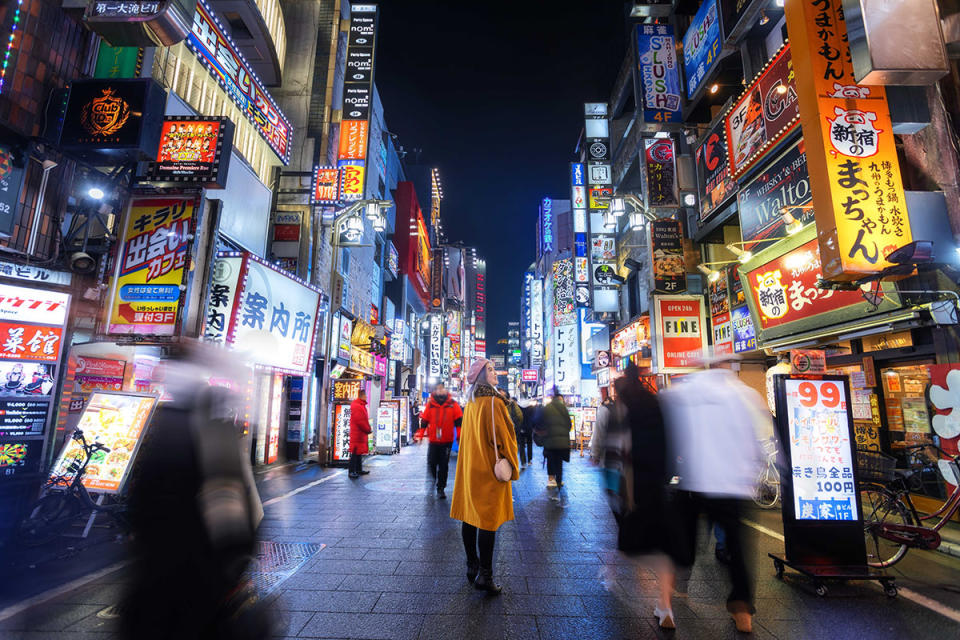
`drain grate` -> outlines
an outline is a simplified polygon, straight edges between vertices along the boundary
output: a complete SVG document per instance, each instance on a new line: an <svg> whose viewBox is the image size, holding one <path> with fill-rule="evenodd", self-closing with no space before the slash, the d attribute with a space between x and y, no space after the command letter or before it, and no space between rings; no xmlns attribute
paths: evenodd
<svg viewBox="0 0 960 640"><path fill-rule="evenodd" d="M258 543L257 554L248 572L256 590L261 597L267 595L277 588L281 583L291 576L326 545L315 543L289 543L262 541Z"/></svg>

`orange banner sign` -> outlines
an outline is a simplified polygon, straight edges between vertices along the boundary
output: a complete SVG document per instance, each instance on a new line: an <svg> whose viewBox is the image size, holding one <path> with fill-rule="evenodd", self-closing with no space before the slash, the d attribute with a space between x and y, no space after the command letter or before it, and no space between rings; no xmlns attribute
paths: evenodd
<svg viewBox="0 0 960 640"><path fill-rule="evenodd" d="M881 86L858 86L854 77L841 0L787 0L785 8L798 91L801 122L807 150L807 159L824 277L833 280L852 280L890 266L885 257L895 249L911 242L911 233L885 89Z"/></svg>

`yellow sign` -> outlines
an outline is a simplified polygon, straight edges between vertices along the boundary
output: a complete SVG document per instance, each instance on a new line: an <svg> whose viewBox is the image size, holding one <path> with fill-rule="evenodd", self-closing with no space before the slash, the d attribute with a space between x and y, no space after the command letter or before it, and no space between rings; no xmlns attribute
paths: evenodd
<svg viewBox="0 0 960 640"><path fill-rule="evenodd" d="M837 280L852 280L890 266L885 257L893 250L911 242L911 233L889 111L884 87L858 85L854 76L841 0L787 0L785 8L797 84L801 122L804 136L819 243L823 278Z"/></svg>
<svg viewBox="0 0 960 640"><path fill-rule="evenodd" d="M189 267L190 241L196 206L195 196L133 197L127 216L123 244L120 251L114 278L109 314L108 333L119 334L174 335L179 315L181 292L185 271Z"/></svg>

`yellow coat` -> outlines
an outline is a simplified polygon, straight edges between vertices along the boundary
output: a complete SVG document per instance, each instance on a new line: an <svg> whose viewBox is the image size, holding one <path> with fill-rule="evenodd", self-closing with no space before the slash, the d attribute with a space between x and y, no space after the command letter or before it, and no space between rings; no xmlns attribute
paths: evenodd
<svg viewBox="0 0 960 640"><path fill-rule="evenodd" d="M495 456L491 423L491 406L496 430L497 445L500 456L507 459L513 470L512 480L519 479L519 466L517 456L517 443L513 425L504 401L498 397L478 395L465 408L463 418L450 516L480 529L495 531L505 522L514 519L512 495L512 482L499 482L494 475Z"/></svg>

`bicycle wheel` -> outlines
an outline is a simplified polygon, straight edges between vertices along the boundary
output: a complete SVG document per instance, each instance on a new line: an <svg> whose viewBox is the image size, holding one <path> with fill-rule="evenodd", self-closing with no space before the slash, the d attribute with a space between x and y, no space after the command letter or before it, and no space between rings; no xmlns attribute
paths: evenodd
<svg viewBox="0 0 960 640"><path fill-rule="evenodd" d="M888 540L878 534L879 527L884 524L913 525L913 516L897 495L880 485L864 484L860 487L861 513L863 521L868 565L875 568L885 568L894 565L904 557L908 549L907 545Z"/></svg>
<svg viewBox="0 0 960 640"><path fill-rule="evenodd" d="M66 526L75 518L79 511L79 506L73 496L65 493L57 493L46 495L29 508L27 515L20 521L16 533L18 541L25 546L39 546L47 543L57 538Z"/></svg>
<svg viewBox="0 0 960 640"><path fill-rule="evenodd" d="M758 477L753 498L754 503L763 508L768 509L775 507L778 503L780 498L779 474L768 464Z"/></svg>

